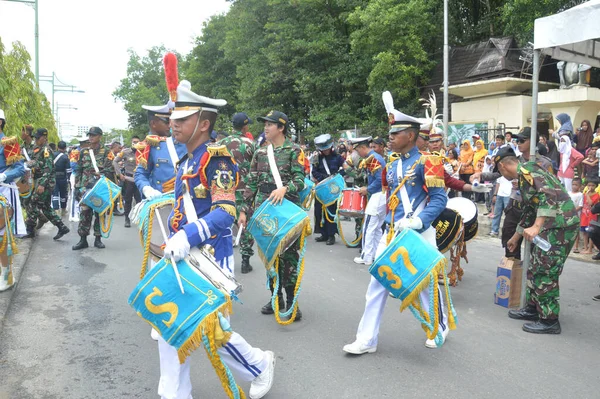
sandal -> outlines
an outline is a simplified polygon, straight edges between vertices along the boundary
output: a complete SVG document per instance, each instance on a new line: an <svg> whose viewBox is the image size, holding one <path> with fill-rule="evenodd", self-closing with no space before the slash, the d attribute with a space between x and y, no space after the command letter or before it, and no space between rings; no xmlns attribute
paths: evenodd
<svg viewBox="0 0 600 399"><path fill-rule="evenodd" d="M575 250L573 252L578 254L579 253L581 252L577 249L573 249Z"/></svg>

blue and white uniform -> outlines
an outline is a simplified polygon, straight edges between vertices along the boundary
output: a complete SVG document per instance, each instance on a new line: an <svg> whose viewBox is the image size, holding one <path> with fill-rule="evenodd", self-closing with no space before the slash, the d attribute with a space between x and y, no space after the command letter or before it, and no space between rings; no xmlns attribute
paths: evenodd
<svg viewBox="0 0 600 399"><path fill-rule="evenodd" d="M150 148L146 160L147 164L145 167L140 163L137 165L134 176L134 181L140 192L143 192L144 187L149 186L160 192L170 191L164 189L163 185L172 180L175 176L175 165L172 161L178 162L187 152L185 145L174 141L172 137L147 136L146 143ZM173 160L168 148L172 142L177 159Z"/></svg>
<svg viewBox="0 0 600 399"><path fill-rule="evenodd" d="M7 163L6 153L4 145L0 144L0 173L5 175L6 177L3 182L4 185L0 186L0 195L4 196L12 206L14 211L13 216L13 221L12 225L13 229L13 233L17 236L22 236L26 234L26 227L24 222L18 188L15 183L18 180L25 174L24 162L23 159L15 161L11 164ZM6 137L4 133L0 130L0 141ZM4 228L0 230L0 235L4 234Z"/></svg>
<svg viewBox="0 0 600 399"><path fill-rule="evenodd" d="M382 228L385 218L386 199L385 195L382 191L382 172L385 166L385 162L384 158L373 150L368 153L367 160L372 156L373 160L366 165L367 171L367 190L369 198L365 212L365 216L363 224L362 251L360 257L361 263L370 264L373 262L378 244L382 236Z"/></svg>

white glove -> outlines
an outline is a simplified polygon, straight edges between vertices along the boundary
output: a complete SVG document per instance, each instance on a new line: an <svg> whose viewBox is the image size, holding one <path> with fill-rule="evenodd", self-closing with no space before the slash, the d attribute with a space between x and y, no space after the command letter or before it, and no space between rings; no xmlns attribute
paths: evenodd
<svg viewBox="0 0 600 399"><path fill-rule="evenodd" d="M2 182L6 181L7 176L6 175L5 173L0 173L0 183L4 183Z"/></svg>
<svg viewBox="0 0 600 399"><path fill-rule="evenodd" d="M146 199L151 200L158 197L162 196L162 192L159 191L155 189L150 186L147 186L143 187L142 192Z"/></svg>
<svg viewBox="0 0 600 399"><path fill-rule="evenodd" d="M186 234L184 230L180 230L168 240L164 250L167 260L172 253L175 263L187 257L190 251L190 245Z"/></svg>
<svg viewBox="0 0 600 399"><path fill-rule="evenodd" d="M404 218L396 222L395 223L394 228L396 231L400 231L404 229L409 228L415 230L419 230L423 228L423 224L421 219L418 217L412 217L410 218Z"/></svg>
<svg viewBox="0 0 600 399"><path fill-rule="evenodd" d="M479 184L477 185L472 185L472 192L481 193L487 193L491 191L491 187L486 186L486 185Z"/></svg>
<svg viewBox="0 0 600 399"><path fill-rule="evenodd" d="M454 173L453 166L451 164L447 163L445 165L444 163L444 168L447 173L451 175Z"/></svg>

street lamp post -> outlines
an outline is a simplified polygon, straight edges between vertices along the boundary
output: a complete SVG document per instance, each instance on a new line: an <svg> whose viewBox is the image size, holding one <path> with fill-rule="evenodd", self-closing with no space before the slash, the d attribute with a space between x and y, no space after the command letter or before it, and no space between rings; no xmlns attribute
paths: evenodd
<svg viewBox="0 0 600 399"><path fill-rule="evenodd" d="M35 74L36 82L39 86L40 77L39 72L39 33L38 4L38 0L3 0L5 1L23 3L33 5L34 10L35 14L35 26L34 30L35 40Z"/></svg>
<svg viewBox="0 0 600 399"><path fill-rule="evenodd" d="M52 98L51 103L52 101L52 114L56 116L55 99L55 92L64 92L81 93L85 93L85 91L76 89L76 86L72 85L67 85L61 82L56 76L54 71L51 76L41 76L42 81L46 81L51 83L52 87L52 95L51 93ZM57 81L61 84L56 84Z"/></svg>

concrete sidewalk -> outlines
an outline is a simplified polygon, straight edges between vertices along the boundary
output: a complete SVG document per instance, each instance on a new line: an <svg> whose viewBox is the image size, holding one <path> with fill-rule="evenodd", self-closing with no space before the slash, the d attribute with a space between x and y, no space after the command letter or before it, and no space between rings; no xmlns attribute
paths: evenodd
<svg viewBox="0 0 600 399"><path fill-rule="evenodd" d="M0 331L2 330L5 317L9 309L13 297L18 287L19 281L25 266L27 265L28 260L34 240L30 239L23 239L17 238L18 254L14 255L13 266L13 276L16 282L14 286L8 290L0 293Z"/></svg>

